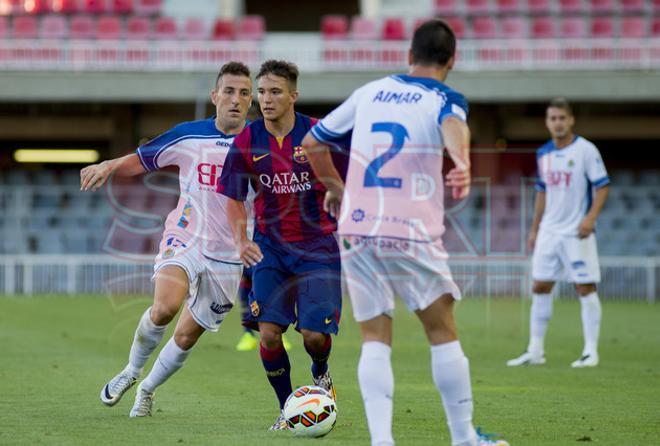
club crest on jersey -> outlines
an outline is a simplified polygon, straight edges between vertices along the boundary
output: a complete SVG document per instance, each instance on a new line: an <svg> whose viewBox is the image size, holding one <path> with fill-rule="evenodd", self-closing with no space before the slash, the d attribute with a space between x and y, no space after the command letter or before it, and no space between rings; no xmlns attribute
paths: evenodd
<svg viewBox="0 0 660 446"><path fill-rule="evenodd" d="M574 163L575 162L571 159L570 159L567 164L569 168L573 167Z"/></svg>
<svg viewBox="0 0 660 446"><path fill-rule="evenodd" d="M255 301L253 301L250 305L251 315L254 317L258 317L260 313L260 308L257 302Z"/></svg>
<svg viewBox="0 0 660 446"><path fill-rule="evenodd" d="M302 146L295 146L293 150L293 160L300 164L305 164L309 162L308 158L304 149Z"/></svg>

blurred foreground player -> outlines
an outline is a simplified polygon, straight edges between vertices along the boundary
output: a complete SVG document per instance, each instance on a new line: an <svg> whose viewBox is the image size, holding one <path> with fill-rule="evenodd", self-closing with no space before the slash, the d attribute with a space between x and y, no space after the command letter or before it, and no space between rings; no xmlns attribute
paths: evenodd
<svg viewBox="0 0 660 446"><path fill-rule="evenodd" d="M131 417L151 416L155 389L180 368L204 330L215 331L233 306L238 289L242 266L229 227L226 211L227 198L215 192L225 158L234 138L246 126L246 115L252 99L252 87L249 69L240 62L229 62L222 67L210 96L218 115L209 119L180 124L137 149L137 153L84 168L81 172L81 190L98 190L111 174L130 176L170 166L178 166L181 195L177 206L167 218L159 252L156 258L153 279L155 286L154 303L144 313L138 325L130 351L128 365L102 388L100 398L104 405L113 406L118 403L125 392L135 384L149 358L160 342L168 325L179 311L184 299L188 299L177 324L173 336L162 349L149 374L138 386L134 405L130 412Z"/></svg>
<svg viewBox="0 0 660 446"><path fill-rule="evenodd" d="M341 105L317 124L303 142L317 177L328 187L324 206L333 215L338 216L342 264L355 318L359 322L363 341L358 368L358 379L364 402L372 445L393 445L392 426L394 380L391 363L392 323L395 294L420 318L431 347L433 380L442 398L453 446L508 445L504 440L491 440L474 429L472 422L473 405L468 361L458 340L453 313L454 302L462 297L450 274L441 237L444 231L443 153L446 148L455 165L444 179L455 200L467 197L470 185L469 132L467 124L467 104L463 96L443 83L453 65L456 43L453 31L439 19L422 24L415 32L409 56L410 70L407 75L393 75L370 83L358 89ZM326 147L353 131L349 169L345 186L332 163Z"/></svg>
<svg viewBox="0 0 660 446"><path fill-rule="evenodd" d="M533 252L532 262L533 290L530 318L530 338L527 350L519 357L506 362L510 366L545 364L544 349L544 339L552 312L552 290L555 282L564 278L573 283L580 297L584 344L581 356L570 365L574 368L593 367L599 364L598 345L601 317L601 306L596 287L601 278L594 230L597 218L607 198L609 178L600 154L593 143L573 133L574 118L570 105L563 98L556 98L550 102L546 110L546 126L552 138L537 151L538 179L536 189L535 211L528 243Z"/></svg>
<svg viewBox="0 0 660 446"><path fill-rule="evenodd" d="M260 353L265 371L279 401L280 414L270 430L288 429L281 411L287 398L292 391L289 359L282 343L282 335L292 323L302 335L305 348L312 360L312 375L314 383L325 388L334 395L333 383L328 370L328 363L332 342L331 334L337 334L341 310L341 279L338 247L334 234L337 222L323 210L324 187L316 181L306 156L301 147L302 139L315 123L313 119L295 112L294 105L298 97L297 84L298 71L296 65L283 61L270 60L263 63L257 76L258 99L263 118L253 122L236 138L228 154L218 190L229 198L228 214L237 247L244 265L253 269L253 288L249 302L252 321L260 331ZM247 217L244 205L249 184L255 189L255 240L249 240L246 230Z"/></svg>

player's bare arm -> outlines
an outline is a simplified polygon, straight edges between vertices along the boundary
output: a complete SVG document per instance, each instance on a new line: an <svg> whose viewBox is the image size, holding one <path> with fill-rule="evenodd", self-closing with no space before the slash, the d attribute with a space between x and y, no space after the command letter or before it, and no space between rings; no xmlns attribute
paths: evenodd
<svg viewBox="0 0 660 446"><path fill-rule="evenodd" d="M327 190L324 200L324 210L336 219L339 215L344 189L344 184L339 173L333 163L331 155L328 146L321 143L314 138L310 132L305 137L302 144L316 177L323 183Z"/></svg>
<svg viewBox="0 0 660 446"><path fill-rule="evenodd" d="M528 247L530 251L534 249L538 232L543 214L545 210L546 196L545 191L537 191L535 198L535 203L533 219L530 230L530 233L528 239Z"/></svg>
<svg viewBox="0 0 660 446"><path fill-rule="evenodd" d="M609 193L609 186L605 186L597 189L592 205L588 212L578 227L578 238L587 238L594 230L596 220L602 209Z"/></svg>
<svg viewBox="0 0 660 446"><path fill-rule="evenodd" d="M466 123L460 119L449 115L442 123L441 130L447 150L451 158L455 165L446 176L445 181L445 185L452 188L452 197L455 199L462 199L467 197L469 193L471 181L470 168L470 132Z"/></svg>
<svg viewBox="0 0 660 446"><path fill-rule="evenodd" d="M227 205L227 215L231 228L234 240L242 262L247 268L255 265L263 259L263 255L258 245L248 238L247 231L247 213L244 202L229 198Z"/></svg>
<svg viewBox="0 0 660 446"><path fill-rule="evenodd" d="M145 170L137 154L133 153L122 157L104 161L100 163L88 166L82 169L80 173L81 183L80 191L85 191L89 190L96 191L105 183L110 175L115 174L122 176L133 176L145 173Z"/></svg>

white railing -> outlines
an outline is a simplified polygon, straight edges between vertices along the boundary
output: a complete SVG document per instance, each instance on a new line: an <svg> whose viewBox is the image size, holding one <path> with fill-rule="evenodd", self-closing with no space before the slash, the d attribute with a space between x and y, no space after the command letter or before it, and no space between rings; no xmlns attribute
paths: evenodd
<svg viewBox="0 0 660 446"><path fill-rule="evenodd" d="M406 66L409 42L367 41L315 41L310 46L293 38L289 41L265 42L234 41L230 42L205 41L195 42L131 41L20 40L0 39L0 70L77 71L152 71L175 72L203 71L215 72L219 65L229 60L242 60L253 67L268 58L282 58L294 61L304 70L312 72L368 70L376 71L402 69ZM646 70L660 67L660 38L646 38L642 39L557 39L461 40L459 45L456 69L464 71L490 70L501 71L614 69L619 70Z"/></svg>
<svg viewBox="0 0 660 446"><path fill-rule="evenodd" d="M149 255L125 260L106 255L25 255L21 256L0 256L0 294L11 295L56 294L152 294L152 285L150 281L153 269L153 256ZM466 296L527 296L531 287L530 262L525 259L502 259L482 257L466 259L455 258L449 261L453 275ZM604 299L654 302L660 295L658 280L660 276L660 257L647 258L641 257L601 257L602 280L598 292ZM557 292L562 296L575 296L570 284L562 284Z"/></svg>

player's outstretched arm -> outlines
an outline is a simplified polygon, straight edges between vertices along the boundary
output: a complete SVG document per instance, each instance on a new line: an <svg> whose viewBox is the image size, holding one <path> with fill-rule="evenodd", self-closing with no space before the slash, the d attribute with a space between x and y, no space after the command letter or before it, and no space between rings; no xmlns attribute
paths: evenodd
<svg viewBox="0 0 660 446"><path fill-rule="evenodd" d="M606 185L597 189L593 202L588 212L578 227L578 238L586 238L593 232L597 218L601 211L605 203L609 193L609 186Z"/></svg>
<svg viewBox="0 0 660 446"><path fill-rule="evenodd" d="M318 141L317 141L310 131L303 140L302 145L309 160L315 175L323 184L327 190L324 202L324 210L337 219L340 210L344 189L344 184L339 173L333 163L331 155L328 146Z"/></svg>
<svg viewBox="0 0 660 446"><path fill-rule="evenodd" d="M452 188L452 197L455 199L462 199L467 197L469 193L471 181L470 168L470 132L466 123L462 120L453 116L449 116L442 121L441 130L447 151L456 166L447 173L445 180L445 185Z"/></svg>
<svg viewBox="0 0 660 446"><path fill-rule="evenodd" d="M545 209L546 197L545 191L540 190L536 190L534 212L530 233L528 239L528 247L530 251L534 249L535 244L541 220Z"/></svg>
<svg viewBox="0 0 660 446"><path fill-rule="evenodd" d="M244 202L232 199L228 197L227 210L227 215L230 225L234 241L242 262L247 268L255 265L263 259L263 255L258 245L247 237L247 212L245 208Z"/></svg>
<svg viewBox="0 0 660 446"><path fill-rule="evenodd" d="M123 157L104 161L98 164L91 165L84 168L80 171L81 185L80 191L85 191L89 190L96 191L105 183L110 175L115 174L122 176L133 176L145 173L145 170L136 153L132 153Z"/></svg>

